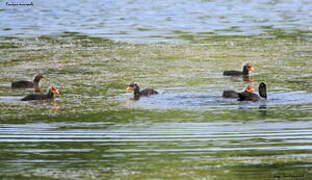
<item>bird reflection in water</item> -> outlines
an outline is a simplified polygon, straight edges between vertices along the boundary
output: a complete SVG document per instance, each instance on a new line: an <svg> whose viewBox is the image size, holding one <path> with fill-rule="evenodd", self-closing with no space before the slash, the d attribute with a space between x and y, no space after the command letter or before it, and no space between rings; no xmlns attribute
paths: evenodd
<svg viewBox="0 0 312 180"><path fill-rule="evenodd" d="M242 80L247 83L250 84L251 84L255 81L248 75L244 75L243 77L242 75Z"/></svg>
<svg viewBox="0 0 312 180"><path fill-rule="evenodd" d="M51 110L53 112L59 112L61 108L58 104L54 103L52 103Z"/></svg>

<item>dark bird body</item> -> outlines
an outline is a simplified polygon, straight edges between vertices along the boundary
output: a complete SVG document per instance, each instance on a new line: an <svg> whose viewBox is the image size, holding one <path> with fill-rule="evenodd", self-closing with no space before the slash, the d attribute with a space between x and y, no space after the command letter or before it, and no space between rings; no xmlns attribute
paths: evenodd
<svg viewBox="0 0 312 180"><path fill-rule="evenodd" d="M23 80L19 81L13 82L12 83L11 87L14 88L33 88L34 86L34 82L26 81L27 80Z"/></svg>
<svg viewBox="0 0 312 180"><path fill-rule="evenodd" d="M247 92L243 92L238 94L239 96L238 100L241 101L258 101L262 98L267 99L267 93L266 84L262 82L261 84L260 82L259 89L259 95L255 94L256 93Z"/></svg>
<svg viewBox="0 0 312 180"><path fill-rule="evenodd" d="M239 93L241 93L233 90L224 90L222 96L224 98L239 98ZM252 87L248 86L243 92L254 92L254 89Z"/></svg>
<svg viewBox="0 0 312 180"><path fill-rule="evenodd" d="M54 94L59 94L59 93L58 89L51 87L48 92L49 93L43 94L32 94L28 95L21 99L21 101L25 101L40 100L47 100L52 99L54 98Z"/></svg>
<svg viewBox="0 0 312 180"><path fill-rule="evenodd" d="M39 88L39 83L41 79L44 79L43 75L39 74L38 75L37 74L32 82L30 81L23 80L12 82L11 87L14 88Z"/></svg>
<svg viewBox="0 0 312 180"><path fill-rule="evenodd" d="M238 94L240 93L233 90L226 90L224 91L223 92L222 97L227 98L237 98L240 96Z"/></svg>
<svg viewBox="0 0 312 180"><path fill-rule="evenodd" d="M247 76L249 75L249 71L253 71L254 69L250 63L248 63L243 66L243 70L242 71L232 70L224 71L223 74L225 76L240 76L242 75Z"/></svg>
<svg viewBox="0 0 312 180"><path fill-rule="evenodd" d="M130 83L127 89L128 90L133 90L134 92L134 98L136 98L136 99L142 96L150 96L156 94L158 94L158 92L153 89L148 88L141 91L140 92L140 88L138 84L136 83Z"/></svg>
<svg viewBox="0 0 312 180"><path fill-rule="evenodd" d="M139 92L139 95L142 96L150 96L154 94L158 94L158 92L153 89L146 88L148 89L145 89Z"/></svg>
<svg viewBox="0 0 312 180"><path fill-rule="evenodd" d="M261 99L260 96L256 95L258 94L247 92L243 92L238 94L239 96L239 101L257 101Z"/></svg>

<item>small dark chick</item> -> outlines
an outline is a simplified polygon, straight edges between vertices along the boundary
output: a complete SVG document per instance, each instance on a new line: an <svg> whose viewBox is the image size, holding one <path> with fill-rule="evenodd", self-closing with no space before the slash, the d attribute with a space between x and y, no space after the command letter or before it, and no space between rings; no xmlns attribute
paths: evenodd
<svg viewBox="0 0 312 180"><path fill-rule="evenodd" d="M156 94L158 94L158 92L153 89L148 88L141 91L140 92L140 88L138 84L139 83L133 82L129 84L127 88L127 90L133 90L134 94L134 98L136 98L136 99L142 96L150 96Z"/></svg>
<svg viewBox="0 0 312 180"><path fill-rule="evenodd" d="M11 87L14 88L34 88L39 89L39 84L40 80L45 79L42 74L37 74L33 80L34 81L29 81L23 80L12 82Z"/></svg>
<svg viewBox="0 0 312 180"><path fill-rule="evenodd" d="M21 101L25 101L40 100L47 100L52 99L54 98L54 94L59 94L59 90L53 87L52 86L46 94L30 94L21 99Z"/></svg>
<svg viewBox="0 0 312 180"><path fill-rule="evenodd" d="M239 97L238 100L241 101L255 101L253 102L261 100L261 98L267 99L267 91L266 84L262 82L261 82L259 86L259 95L258 95L254 93L249 92L245 92L239 93Z"/></svg>
<svg viewBox="0 0 312 180"><path fill-rule="evenodd" d="M241 93L233 90L224 90L222 96L224 98L239 98L239 93ZM250 87L252 86L247 86L243 92L250 92L250 93L254 92L254 88Z"/></svg>
<svg viewBox="0 0 312 180"><path fill-rule="evenodd" d="M224 71L223 74L225 76L243 76L241 75L248 76L249 74L249 72L254 70L253 66L249 63L248 63L243 66L243 70L242 71L232 70Z"/></svg>

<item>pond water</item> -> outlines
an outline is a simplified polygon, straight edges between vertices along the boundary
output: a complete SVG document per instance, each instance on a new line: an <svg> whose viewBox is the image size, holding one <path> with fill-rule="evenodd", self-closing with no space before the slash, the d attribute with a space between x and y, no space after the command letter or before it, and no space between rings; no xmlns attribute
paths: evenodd
<svg viewBox="0 0 312 180"><path fill-rule="evenodd" d="M194 110L215 110L215 108L223 109L234 108L242 108L246 107L254 108L258 106L263 108L267 106L272 107L276 107L284 105L289 105L298 104L303 105L312 103L312 94L301 91L287 92L275 92L270 94L268 99L263 99L257 102L253 102L245 101L241 102L234 98L223 98L221 92L217 93L212 93L211 91L193 92L190 91L186 92L178 92L183 90L181 89L176 92L176 88L175 90L167 90L159 95L155 95L150 97L143 97L138 100L127 99L129 107L133 106L136 107L151 109L151 108L158 109L167 109L178 108Z"/></svg>
<svg viewBox="0 0 312 180"><path fill-rule="evenodd" d="M294 33L301 33L307 36L311 36L312 12L311 14L312 2L305 0L286 0L282 1L276 0L266 0L262 1L250 0L196 0L192 1L182 0L178 2L173 1L169 1L137 0L139 1L127 0L118 1L110 0L104 1L88 0L66 1L57 0L53 1L41 0L27 1L26 2L33 2L34 6L23 7L7 6L5 1L0 2L0 26L2 30L1 34L8 36L29 37L37 37L38 35L55 34L62 32L78 32L98 37L103 37L117 40L135 42L173 42L206 38L211 36L222 35L255 36L274 37L274 34L270 33L280 29Z"/></svg>
<svg viewBox="0 0 312 180"><path fill-rule="evenodd" d="M100 1L87 0L71 1L34 1L32 6L8 6L4 0L0 3L0 179L243 179L312 179L312 173L312 82L311 39L312 3L308 1L247 0L197 1ZM33 93L33 89L10 89L11 82L24 79L31 80L36 73L42 73L48 79L40 83L44 94L51 85L62 92L50 101L20 102L21 97ZM242 91L248 84L257 89L260 82L265 82L268 87L268 99L255 102L241 102L234 99L225 99L221 97L223 90ZM125 90L130 82L139 82L141 88L155 88L160 94L133 100L133 93ZM248 78L222 76L224 70L235 69L239 71L246 62L252 63L255 69Z"/></svg>

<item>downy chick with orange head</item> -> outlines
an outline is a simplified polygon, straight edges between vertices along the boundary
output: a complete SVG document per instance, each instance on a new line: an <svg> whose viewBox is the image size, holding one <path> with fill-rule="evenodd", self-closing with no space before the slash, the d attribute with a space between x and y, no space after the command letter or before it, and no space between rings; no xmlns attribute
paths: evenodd
<svg viewBox="0 0 312 180"><path fill-rule="evenodd" d="M30 94L21 99L21 101L25 101L40 100L47 100L52 99L54 98L54 94L60 94L59 90L53 87L52 86L46 94Z"/></svg>
<svg viewBox="0 0 312 180"><path fill-rule="evenodd" d="M232 70L228 70L223 72L223 75L226 76L248 76L250 71L254 71L254 68L251 63L247 63L243 66L243 70L242 71Z"/></svg>
<svg viewBox="0 0 312 180"><path fill-rule="evenodd" d="M222 96L224 98L239 98L239 93L241 93L233 90L224 90ZM254 88L248 85L244 90L243 92L247 92L252 93L254 92Z"/></svg>
<svg viewBox="0 0 312 180"><path fill-rule="evenodd" d="M153 89L149 88L147 88L141 91L140 90L139 84L137 82L133 82L129 84L127 88L127 90L132 90L134 93L134 98L138 98L142 96L150 96L154 94L158 94L158 92Z"/></svg>

